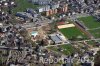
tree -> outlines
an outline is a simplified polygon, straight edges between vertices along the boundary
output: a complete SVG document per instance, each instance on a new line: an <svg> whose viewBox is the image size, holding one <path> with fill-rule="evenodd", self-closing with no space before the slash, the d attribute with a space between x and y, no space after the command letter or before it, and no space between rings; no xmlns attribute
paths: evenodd
<svg viewBox="0 0 100 66"><path fill-rule="evenodd" d="M40 46L43 46L44 44L44 40L42 39L40 43Z"/></svg>
<svg viewBox="0 0 100 66"><path fill-rule="evenodd" d="M100 66L100 51L98 51L96 57L95 56L95 61L94 66Z"/></svg>
<svg viewBox="0 0 100 66"><path fill-rule="evenodd" d="M0 65L2 65L2 51L0 51Z"/></svg>

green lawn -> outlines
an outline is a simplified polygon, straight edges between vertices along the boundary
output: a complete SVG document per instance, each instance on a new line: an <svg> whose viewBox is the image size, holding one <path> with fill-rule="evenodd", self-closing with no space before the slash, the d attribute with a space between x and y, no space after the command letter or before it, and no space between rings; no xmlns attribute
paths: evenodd
<svg viewBox="0 0 100 66"><path fill-rule="evenodd" d="M96 38L100 38L100 29L97 29L93 30L89 30L90 33Z"/></svg>
<svg viewBox="0 0 100 66"><path fill-rule="evenodd" d="M73 49L72 45L61 45L63 46L59 46L64 49L63 53L67 55L70 54L72 54L74 51L74 47Z"/></svg>
<svg viewBox="0 0 100 66"><path fill-rule="evenodd" d="M72 39L76 39L78 36L82 36L81 37L86 39L86 35L77 28L75 27L70 27L72 28L68 28L60 29L60 31L66 38L70 39L74 38Z"/></svg>
<svg viewBox="0 0 100 66"><path fill-rule="evenodd" d="M13 11L14 13L22 11L24 11L28 8L35 8L39 6L40 5L34 5L33 3L29 3L28 0L15 0L17 4L17 7L13 9Z"/></svg>
<svg viewBox="0 0 100 66"><path fill-rule="evenodd" d="M93 41L87 41L87 44L92 46L95 47L96 47L96 43Z"/></svg>
<svg viewBox="0 0 100 66"><path fill-rule="evenodd" d="M100 42L100 40L97 41Z"/></svg>
<svg viewBox="0 0 100 66"><path fill-rule="evenodd" d="M93 16L90 16L86 17L82 17L78 19L83 22L89 29L96 28L100 27L100 22L96 21L94 17Z"/></svg>
<svg viewBox="0 0 100 66"><path fill-rule="evenodd" d="M7 59L7 57L3 56L0 55L0 63L3 62L5 62Z"/></svg>
<svg viewBox="0 0 100 66"><path fill-rule="evenodd" d="M87 41L87 44L91 45L95 45L95 42L93 41Z"/></svg>
<svg viewBox="0 0 100 66"><path fill-rule="evenodd" d="M66 55L70 55L70 54L74 53L75 50L74 49L72 45L70 44L66 45L62 45L58 47L49 47L49 49L62 53ZM59 48L62 50L64 51L59 51L58 49Z"/></svg>
<svg viewBox="0 0 100 66"><path fill-rule="evenodd" d="M100 22L97 22L93 16L90 16L86 17L79 18L80 22L81 21L90 29L96 28L100 27ZM93 30L89 30L90 33L96 38L100 38L100 29L97 29Z"/></svg>

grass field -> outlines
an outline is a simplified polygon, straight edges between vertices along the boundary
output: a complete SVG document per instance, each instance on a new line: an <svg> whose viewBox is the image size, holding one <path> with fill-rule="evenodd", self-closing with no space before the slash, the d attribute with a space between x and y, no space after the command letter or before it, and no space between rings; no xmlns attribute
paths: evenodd
<svg viewBox="0 0 100 66"><path fill-rule="evenodd" d="M92 41L87 41L87 44L92 46L95 47L96 47L96 42Z"/></svg>
<svg viewBox="0 0 100 66"><path fill-rule="evenodd" d="M100 27L100 22L96 21L94 17L93 16L90 16L86 17L82 17L78 19L83 22L86 26L87 27L90 29L95 28L96 28Z"/></svg>
<svg viewBox="0 0 100 66"><path fill-rule="evenodd" d="M72 45L70 44L66 45L62 45L58 47L49 47L49 49L62 53L66 55L69 55L73 53L74 51L74 49ZM64 51L59 51L59 48L62 50Z"/></svg>
<svg viewBox="0 0 100 66"><path fill-rule="evenodd" d="M96 21L94 17L92 16L87 16L89 17L83 17L78 19L83 22L86 26L87 27L90 29L92 29L100 27L100 22ZM100 29L97 29L93 30L89 30L90 33L96 38L100 38Z"/></svg>
<svg viewBox="0 0 100 66"><path fill-rule="evenodd" d="M100 38L100 29L97 29L93 30L89 30L90 33L96 38Z"/></svg>
<svg viewBox="0 0 100 66"><path fill-rule="evenodd" d="M91 45L95 45L95 42L93 41L87 41L87 44Z"/></svg>
<svg viewBox="0 0 100 66"><path fill-rule="evenodd" d="M77 28L75 27L70 27L72 28L68 28L60 29L60 31L66 38L71 39L73 38L74 39L78 38L78 36L82 36L81 37L86 39L88 37L86 35Z"/></svg>
<svg viewBox="0 0 100 66"><path fill-rule="evenodd" d="M34 4L28 2L28 0L15 0L17 4L17 7L13 9L14 14L15 13L20 11L24 11L28 8L34 8L38 7L38 5L34 5Z"/></svg>
<svg viewBox="0 0 100 66"><path fill-rule="evenodd" d="M63 53L66 54L72 54L74 51L73 47L70 45L61 45L63 46L59 46L64 49Z"/></svg>

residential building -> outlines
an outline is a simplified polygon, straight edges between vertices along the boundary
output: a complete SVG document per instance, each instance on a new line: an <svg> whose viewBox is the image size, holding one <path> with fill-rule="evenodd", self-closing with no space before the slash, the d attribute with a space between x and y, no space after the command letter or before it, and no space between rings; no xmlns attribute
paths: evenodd
<svg viewBox="0 0 100 66"><path fill-rule="evenodd" d="M46 5L50 4L52 0L31 0L32 2L32 3L40 5Z"/></svg>

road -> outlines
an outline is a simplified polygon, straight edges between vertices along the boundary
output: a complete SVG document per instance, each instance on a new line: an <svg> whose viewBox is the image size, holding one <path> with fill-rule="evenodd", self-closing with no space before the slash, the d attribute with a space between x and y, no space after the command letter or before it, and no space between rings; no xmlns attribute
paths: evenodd
<svg viewBox="0 0 100 66"><path fill-rule="evenodd" d="M80 42L89 41L96 40L94 41L99 40L100 40L100 38L96 38L98 39L92 39L79 41L72 41L71 43L63 44L58 44L52 45L44 46L44 48L57 46L70 44L72 43L76 43Z"/></svg>
<svg viewBox="0 0 100 66"><path fill-rule="evenodd" d="M18 50L18 47L12 47L14 48L10 47L0 46L0 49L4 49L7 50L5 49L14 50ZM28 47L21 47L21 49L26 49L30 47ZM34 48L34 47L33 46L33 48Z"/></svg>
<svg viewBox="0 0 100 66"><path fill-rule="evenodd" d="M82 42L87 41L96 40L94 41L100 40L100 38L96 38L98 39L92 39L79 41L72 41L68 43L64 44L58 44L52 45L44 46L44 48L56 46L63 45L71 44L73 42ZM10 47L0 46L0 49L4 49L17 50L19 48L17 47L10 48L12 47ZM23 49L28 48L30 47L21 47ZM34 48L33 46L32 48Z"/></svg>

